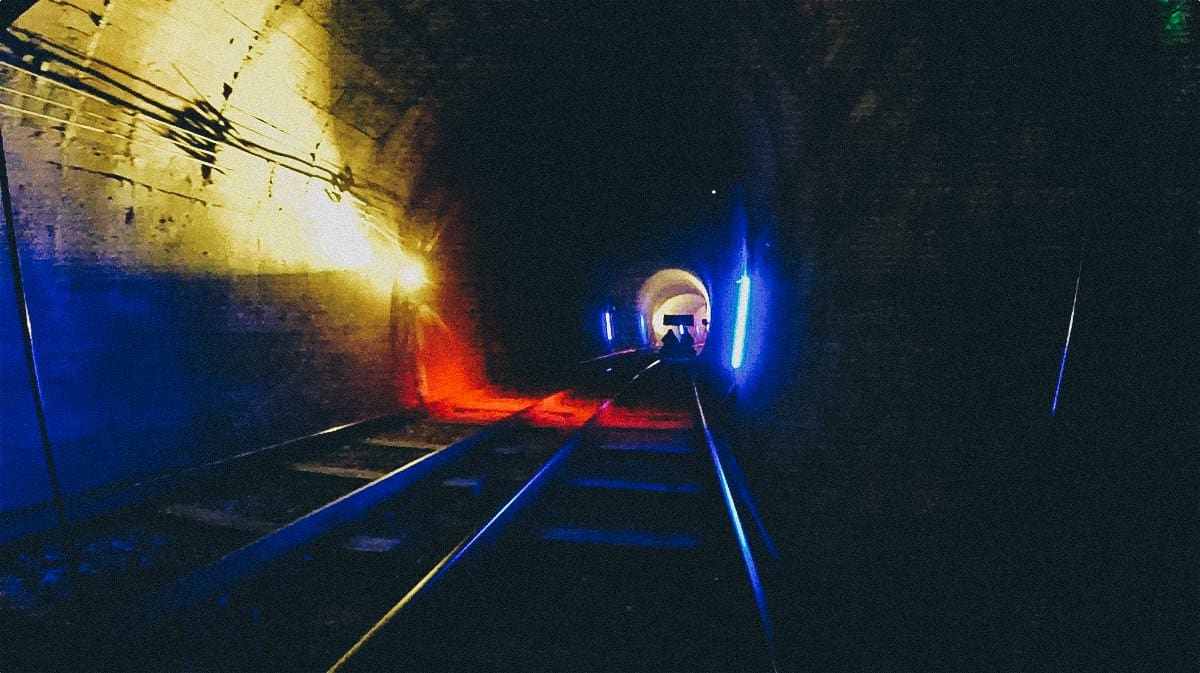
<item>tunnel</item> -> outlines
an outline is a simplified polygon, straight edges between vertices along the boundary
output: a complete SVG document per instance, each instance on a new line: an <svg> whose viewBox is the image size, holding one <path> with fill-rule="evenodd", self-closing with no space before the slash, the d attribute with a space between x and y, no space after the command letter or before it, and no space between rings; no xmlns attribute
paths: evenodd
<svg viewBox="0 0 1200 673"><path fill-rule="evenodd" d="M646 336L653 343L661 342L668 328L663 319L668 315L686 315L691 316L695 331L697 347L701 347L707 336L707 328L710 311L709 293L702 281L693 274L681 269L671 269L659 270L646 279L639 289L637 305L639 326L653 326Z"/></svg>
<svg viewBox="0 0 1200 673"><path fill-rule="evenodd" d="M1115 10L1031 2L972 6L874 1L614 3L337 0L24 0L0 6L0 101L6 234L0 281L0 628L38 613L21 600L67 589L33 580L24 544L108 520L259 450L386 417L503 416L576 382L585 363L656 352L674 316L688 316L699 370L721 395L712 419L757 495L756 524L770 533L781 646L795 670L1106 667L1125 660L1165 670L1174 656L1196 661L1195 513L1188 503L1197 427L1193 326L1198 270L1197 4L1183 0L1138 0ZM577 401L561 396L547 416L574 422Z"/></svg>

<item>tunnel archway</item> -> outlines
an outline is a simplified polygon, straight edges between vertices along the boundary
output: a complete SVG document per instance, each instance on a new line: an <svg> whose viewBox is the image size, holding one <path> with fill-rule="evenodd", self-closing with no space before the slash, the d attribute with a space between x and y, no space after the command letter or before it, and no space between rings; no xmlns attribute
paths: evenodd
<svg viewBox="0 0 1200 673"><path fill-rule="evenodd" d="M707 322L710 318L711 302L708 288L700 278L689 271L679 268L667 268L658 271L644 280L637 294L637 306L639 317L647 327L647 337L654 343L659 343L669 328L663 324L663 316L670 314L689 314L693 316L695 327L691 329L698 349L702 348L708 333Z"/></svg>

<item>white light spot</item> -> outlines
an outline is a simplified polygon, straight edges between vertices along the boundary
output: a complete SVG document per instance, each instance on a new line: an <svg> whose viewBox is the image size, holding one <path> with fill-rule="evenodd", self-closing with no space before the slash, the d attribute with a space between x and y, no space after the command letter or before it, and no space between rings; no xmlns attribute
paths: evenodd
<svg viewBox="0 0 1200 673"><path fill-rule="evenodd" d="M401 289L406 292L412 292L423 286L428 280L424 267L420 262L414 259L404 259L395 270L395 279L398 283Z"/></svg>

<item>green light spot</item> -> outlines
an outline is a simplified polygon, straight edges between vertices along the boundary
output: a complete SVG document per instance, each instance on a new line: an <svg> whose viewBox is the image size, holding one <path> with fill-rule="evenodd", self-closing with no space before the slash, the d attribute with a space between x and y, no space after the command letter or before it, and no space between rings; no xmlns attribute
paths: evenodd
<svg viewBox="0 0 1200 673"><path fill-rule="evenodd" d="M1188 10L1186 5L1175 0L1160 0L1160 5L1164 8L1165 17L1163 28L1163 40L1169 44L1179 44L1190 40L1190 34L1188 24Z"/></svg>

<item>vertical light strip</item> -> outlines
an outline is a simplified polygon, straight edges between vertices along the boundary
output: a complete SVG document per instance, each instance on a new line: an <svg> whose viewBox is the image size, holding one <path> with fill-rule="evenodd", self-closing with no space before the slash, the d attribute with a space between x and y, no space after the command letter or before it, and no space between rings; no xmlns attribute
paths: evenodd
<svg viewBox="0 0 1200 673"><path fill-rule="evenodd" d="M604 313L604 323L605 337L606 341L613 342L612 312L607 310Z"/></svg>
<svg viewBox="0 0 1200 673"><path fill-rule="evenodd" d="M1075 289L1066 337L1062 354L1051 410L1051 417L1055 415L1061 389L1073 326L1075 315L1082 269L1082 259L1079 270L1077 274Z"/></svg>
<svg viewBox="0 0 1200 673"><path fill-rule="evenodd" d="M750 292L750 279L747 273L743 272L742 276L737 282L739 286L738 293L732 349L731 354L731 367L736 370L742 366L744 359L744 351Z"/></svg>

